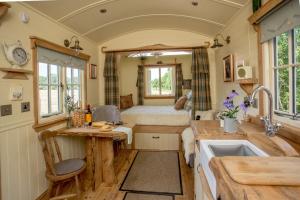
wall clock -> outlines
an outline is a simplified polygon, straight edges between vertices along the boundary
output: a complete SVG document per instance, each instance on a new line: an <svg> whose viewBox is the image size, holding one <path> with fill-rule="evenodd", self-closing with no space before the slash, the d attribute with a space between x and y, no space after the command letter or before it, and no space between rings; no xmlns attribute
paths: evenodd
<svg viewBox="0 0 300 200"><path fill-rule="evenodd" d="M13 67L18 66L16 67L21 67L28 63L28 62L30 59L30 55L25 49L22 45L22 44L18 39L17 43L9 45L4 42L3 46L4 52L9 63L13 65Z"/></svg>

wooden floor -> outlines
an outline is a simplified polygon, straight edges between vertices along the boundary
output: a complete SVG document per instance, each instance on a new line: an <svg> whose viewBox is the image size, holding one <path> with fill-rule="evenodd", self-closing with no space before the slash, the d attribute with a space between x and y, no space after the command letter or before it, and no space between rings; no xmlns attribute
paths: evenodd
<svg viewBox="0 0 300 200"><path fill-rule="evenodd" d="M95 191L87 191L83 193L81 199L84 200L123 200L124 196L125 196L126 192L122 191L118 191L137 153L137 150L124 150L118 154L115 160L115 167L117 178L117 183L111 187L108 187L104 185L100 185ZM189 168L185 163L184 158L181 151L179 154L181 169L181 174L183 190L183 195L179 195L175 196L175 200L194 200L194 186L193 169ZM64 193L67 193L74 189L73 185L69 185L64 188Z"/></svg>

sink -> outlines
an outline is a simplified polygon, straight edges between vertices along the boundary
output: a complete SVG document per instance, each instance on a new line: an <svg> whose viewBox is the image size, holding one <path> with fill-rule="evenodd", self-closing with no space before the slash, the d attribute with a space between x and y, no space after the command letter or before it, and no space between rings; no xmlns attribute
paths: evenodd
<svg viewBox="0 0 300 200"><path fill-rule="evenodd" d="M209 148L215 156L219 157L228 156L259 156L246 145L242 144L238 144L236 145L210 145L208 146Z"/></svg>
<svg viewBox="0 0 300 200"><path fill-rule="evenodd" d="M258 156L267 157L268 155L263 151L247 140L201 140L200 143L200 163L202 167L208 183L213 197L217 200L216 193L216 180L213 173L210 168L209 165L210 160L214 157L235 156Z"/></svg>

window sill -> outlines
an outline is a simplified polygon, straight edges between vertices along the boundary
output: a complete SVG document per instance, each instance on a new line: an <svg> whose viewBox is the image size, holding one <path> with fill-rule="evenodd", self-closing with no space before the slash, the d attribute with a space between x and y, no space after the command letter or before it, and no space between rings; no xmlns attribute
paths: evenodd
<svg viewBox="0 0 300 200"><path fill-rule="evenodd" d="M67 117L65 116L58 116L53 119L45 120L41 122L39 122L33 125L33 128L37 131L42 131L54 126L56 126L66 122L67 121Z"/></svg>
<svg viewBox="0 0 300 200"><path fill-rule="evenodd" d="M175 96L145 96L144 99L175 99Z"/></svg>

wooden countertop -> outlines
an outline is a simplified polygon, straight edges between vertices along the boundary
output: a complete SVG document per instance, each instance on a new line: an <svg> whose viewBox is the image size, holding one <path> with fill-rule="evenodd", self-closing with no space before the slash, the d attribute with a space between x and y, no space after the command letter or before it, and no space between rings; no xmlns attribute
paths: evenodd
<svg viewBox="0 0 300 200"><path fill-rule="evenodd" d="M210 162L210 167L214 174L216 178L217 182L217 196L220 196L222 200L239 200L243 199L252 200L294 199L300 199L300 187L282 186L255 186L243 185L236 182L230 177L222 164L222 157L214 157ZM224 133L223 128L219 127L219 121L193 121L191 125L194 131L196 140L211 139L244 139L248 140L267 153L271 156L285 156L285 153L271 140L265 134L263 127L258 126L254 124L248 123L244 123L241 125L239 127L238 133L232 134ZM299 145L293 143L293 147L296 147L299 153Z"/></svg>
<svg viewBox="0 0 300 200"><path fill-rule="evenodd" d="M109 138L116 139L123 139L127 137L127 135L126 134L122 132L110 131L102 131L98 128L91 127L83 128L79 127L81 128L75 128L63 129L58 131L58 135L67 136L73 136L92 137Z"/></svg>

